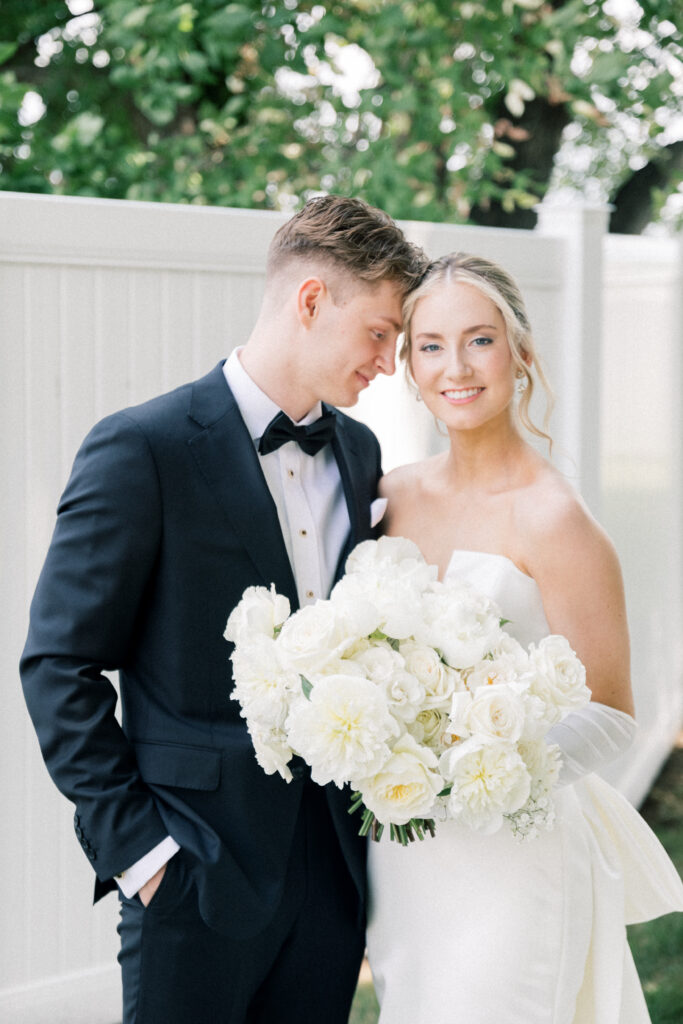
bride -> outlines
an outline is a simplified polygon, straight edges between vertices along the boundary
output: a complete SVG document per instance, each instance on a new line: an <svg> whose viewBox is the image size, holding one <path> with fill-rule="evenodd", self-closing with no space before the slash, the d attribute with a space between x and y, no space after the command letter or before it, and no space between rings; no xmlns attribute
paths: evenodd
<svg viewBox="0 0 683 1024"><path fill-rule="evenodd" d="M403 356L427 408L446 426L451 444L445 453L391 472L383 481L389 534L411 538L443 576L463 577L496 601L512 633L525 645L551 632L565 635L585 666L593 701L552 729L547 739L559 745L563 759L555 829L521 845L507 829L486 837L450 821L439 823L436 836L405 848L387 841L369 844L370 907L368 951L384 1024L642 1024L650 1019L626 940L625 924L683 908L683 887L670 861L644 822L618 793L592 773L629 747L636 729L629 673L629 641L621 573L613 545L561 474L524 439L522 428L547 438L530 420L529 403L535 380L548 389L535 352L523 300L507 272L483 258L454 253L437 261L406 302Z"/></svg>

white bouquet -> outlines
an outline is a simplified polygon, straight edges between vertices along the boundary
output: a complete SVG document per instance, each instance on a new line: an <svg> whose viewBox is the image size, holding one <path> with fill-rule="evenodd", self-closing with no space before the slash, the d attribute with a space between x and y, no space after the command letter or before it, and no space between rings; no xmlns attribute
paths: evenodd
<svg viewBox="0 0 683 1024"><path fill-rule="evenodd" d="M224 636L233 643L234 699L240 703L260 767L291 782L290 761L295 754L307 761L314 783L353 787L352 811L364 808L360 832L379 839L386 824L392 837L404 843L435 830L434 819L452 819L490 834L505 824L522 840L554 826L553 790L560 768L559 748L545 743L545 733L569 711L589 702L584 668L563 636L549 636L526 650L504 630L505 621L494 603L467 584L450 579L443 583L412 542L397 537L359 543L348 559L345 573L328 598L290 614L289 602L272 588L249 587L229 618Z"/></svg>

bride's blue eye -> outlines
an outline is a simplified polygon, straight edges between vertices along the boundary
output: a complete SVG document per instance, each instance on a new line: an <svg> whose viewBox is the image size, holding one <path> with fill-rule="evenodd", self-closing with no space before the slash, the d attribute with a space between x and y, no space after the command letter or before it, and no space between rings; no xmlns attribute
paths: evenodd
<svg viewBox="0 0 683 1024"><path fill-rule="evenodd" d="M420 351L425 352L431 352L438 351L440 347L437 343L428 343L420 346Z"/></svg>
<svg viewBox="0 0 683 1024"><path fill-rule="evenodd" d="M494 339L486 336L480 336L472 339L472 343L479 347L483 347L492 344Z"/></svg>

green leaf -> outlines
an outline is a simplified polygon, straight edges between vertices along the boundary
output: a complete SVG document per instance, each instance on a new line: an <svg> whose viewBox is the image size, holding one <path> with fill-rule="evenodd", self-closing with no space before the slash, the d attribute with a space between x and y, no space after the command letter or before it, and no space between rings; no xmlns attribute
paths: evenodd
<svg viewBox="0 0 683 1024"><path fill-rule="evenodd" d="M241 33L251 26L253 16L251 10L240 4L233 3L227 5L220 11L206 20L205 24L211 32L215 32L221 35L233 36Z"/></svg>
<svg viewBox="0 0 683 1024"><path fill-rule="evenodd" d="M313 686L309 680L305 676L301 675L300 677L301 681L302 690L306 699L310 701Z"/></svg>
<svg viewBox="0 0 683 1024"><path fill-rule="evenodd" d="M14 55L18 48L18 43L14 42L0 42L0 65L4 64L7 61Z"/></svg>

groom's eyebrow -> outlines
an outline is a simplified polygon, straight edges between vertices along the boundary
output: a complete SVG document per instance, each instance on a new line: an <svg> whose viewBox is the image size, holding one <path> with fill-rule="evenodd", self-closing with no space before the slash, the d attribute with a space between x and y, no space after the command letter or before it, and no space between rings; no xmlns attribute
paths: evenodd
<svg viewBox="0 0 683 1024"><path fill-rule="evenodd" d="M386 315L378 314L377 318L382 320L388 323L399 333L402 329L402 325L397 322L392 318Z"/></svg>

